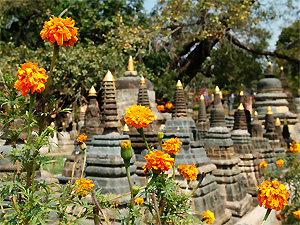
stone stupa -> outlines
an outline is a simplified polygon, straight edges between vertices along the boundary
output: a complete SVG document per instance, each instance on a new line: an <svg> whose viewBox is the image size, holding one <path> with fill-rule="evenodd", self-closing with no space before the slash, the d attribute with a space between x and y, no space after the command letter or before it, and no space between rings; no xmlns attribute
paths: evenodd
<svg viewBox="0 0 300 225"><path fill-rule="evenodd" d="M123 160L121 156L121 149L120 144L122 140L129 140L129 135L120 135L119 132L121 125L117 111L117 107L114 78L109 70L103 80L101 101L100 105L102 118L101 125L103 128L103 135L94 135L87 150L87 165L85 169L86 178L93 180L96 188L101 188L103 193L107 193L120 194L129 192L129 187L125 169ZM137 175L136 176L135 156L133 156L130 167L131 177L133 185L140 185Z"/></svg>
<svg viewBox="0 0 300 225"><path fill-rule="evenodd" d="M246 114L242 103L241 102L238 108L234 115L235 121L233 129L231 132L231 136L234 144L233 146L235 151L238 155L241 160L238 164L241 171L243 177L243 181L246 188L247 192L253 196L257 196L257 188L258 166L259 162L258 158L259 156L257 152L252 143L250 135L248 132Z"/></svg>
<svg viewBox="0 0 300 225"><path fill-rule="evenodd" d="M258 81L257 90L258 88L258 94L255 95L255 101L253 105L254 109L258 112L258 117L264 124L264 115L266 115L269 106L270 106L275 118L279 118L282 124L286 118L289 127L290 135L291 133L291 138L297 141L300 141L300 133L298 129L295 125L298 121L297 119L297 115L289 110L289 104L287 95L284 91L282 87L281 81L277 78L275 76L273 72L272 65L270 62L268 68L266 75L265 73L265 78Z"/></svg>
<svg viewBox="0 0 300 225"><path fill-rule="evenodd" d="M214 104L211 111L210 122L210 127L207 132L206 138L204 142L206 151L208 156L217 167L212 173L216 178L221 196L225 203L225 207L231 210L234 222L247 213L251 205L252 200L251 195L246 193L246 189L244 185L243 180L238 164L240 160L233 147L233 142L225 121L225 113L221 103L219 91L216 87L214 98Z"/></svg>
<svg viewBox="0 0 300 225"><path fill-rule="evenodd" d="M202 94L200 97L199 108L198 115L198 119L196 123L196 126L198 130L198 138L202 140L204 140L205 137L208 129L209 127L209 122L208 117L206 112L206 108L205 104L204 97Z"/></svg>

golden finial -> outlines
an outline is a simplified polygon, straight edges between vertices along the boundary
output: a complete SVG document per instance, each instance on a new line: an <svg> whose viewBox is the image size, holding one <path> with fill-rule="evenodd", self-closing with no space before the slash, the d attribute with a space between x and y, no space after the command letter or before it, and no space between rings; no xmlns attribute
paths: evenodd
<svg viewBox="0 0 300 225"><path fill-rule="evenodd" d="M145 79L142 75L141 77L140 84L143 85L141 84L145 84Z"/></svg>
<svg viewBox="0 0 300 225"><path fill-rule="evenodd" d="M267 115L273 114L271 107L272 106L268 106L267 113Z"/></svg>
<svg viewBox="0 0 300 225"><path fill-rule="evenodd" d="M109 69L106 75L103 80L103 82L113 81L114 83L115 80L111 72L110 71Z"/></svg>
<svg viewBox="0 0 300 225"><path fill-rule="evenodd" d="M80 110L81 113L84 113L85 111L84 107L81 107Z"/></svg>
<svg viewBox="0 0 300 225"><path fill-rule="evenodd" d="M244 96L244 92L242 91L240 91L240 96Z"/></svg>
<svg viewBox="0 0 300 225"><path fill-rule="evenodd" d="M238 108L238 110L244 110L243 104L241 102Z"/></svg>
<svg viewBox="0 0 300 225"><path fill-rule="evenodd" d="M272 62L268 62L268 65L271 66L272 66Z"/></svg>
<svg viewBox="0 0 300 225"><path fill-rule="evenodd" d="M268 69L268 73L272 74L273 72L272 64L273 63L269 62Z"/></svg>
<svg viewBox="0 0 300 225"><path fill-rule="evenodd" d="M211 101L214 101L214 94L211 94Z"/></svg>
<svg viewBox="0 0 300 225"><path fill-rule="evenodd" d="M277 117L275 121L275 126L280 126L281 124L280 119Z"/></svg>
<svg viewBox="0 0 300 225"><path fill-rule="evenodd" d="M135 71L134 68L133 60L132 56L130 56L128 62L128 67L127 71Z"/></svg>
<svg viewBox="0 0 300 225"><path fill-rule="evenodd" d="M280 69L282 72L284 70L283 66L281 66Z"/></svg>
<svg viewBox="0 0 300 225"><path fill-rule="evenodd" d="M123 131L126 132L130 131L128 125L126 123L123 128Z"/></svg>
<svg viewBox="0 0 300 225"><path fill-rule="evenodd" d="M258 112L256 110L254 113L254 116L258 116Z"/></svg>
<svg viewBox="0 0 300 225"><path fill-rule="evenodd" d="M157 120L157 116L155 114L154 120Z"/></svg>
<svg viewBox="0 0 300 225"><path fill-rule="evenodd" d="M215 90L215 94L219 94L220 90L218 86L216 86Z"/></svg>
<svg viewBox="0 0 300 225"><path fill-rule="evenodd" d="M200 100L203 101L204 99L204 95L200 95Z"/></svg>
<svg viewBox="0 0 300 225"><path fill-rule="evenodd" d="M180 89L184 89L183 88L182 84L180 80L179 79L176 85L176 88Z"/></svg>
<svg viewBox="0 0 300 225"><path fill-rule="evenodd" d="M94 87L93 85L89 91L89 95L87 96L97 96L97 93Z"/></svg>
<svg viewBox="0 0 300 225"><path fill-rule="evenodd" d="M64 127L65 126L65 122L62 122L62 126Z"/></svg>
<svg viewBox="0 0 300 225"><path fill-rule="evenodd" d="M51 122L50 126L53 127L55 127L55 123L53 122Z"/></svg>

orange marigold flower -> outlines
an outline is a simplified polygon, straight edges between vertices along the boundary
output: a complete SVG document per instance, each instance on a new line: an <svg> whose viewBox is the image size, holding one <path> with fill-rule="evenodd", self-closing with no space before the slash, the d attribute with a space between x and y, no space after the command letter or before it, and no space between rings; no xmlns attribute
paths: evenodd
<svg viewBox="0 0 300 225"><path fill-rule="evenodd" d="M176 138L178 137L176 137L165 141L163 145L164 152L170 154L177 155L180 150L180 145L182 145L182 142L178 141L180 140Z"/></svg>
<svg viewBox="0 0 300 225"><path fill-rule="evenodd" d="M262 207L262 206L267 209L274 209L278 211L282 209L283 211L284 207L288 204L288 198L290 197L287 190L285 185L281 184L276 180L275 180L271 182L267 181L263 182L260 186L258 186L259 190L258 191L258 201L260 206Z"/></svg>
<svg viewBox="0 0 300 225"><path fill-rule="evenodd" d="M40 33L42 39L47 39L47 40L52 42L52 43L56 42L58 44L56 45L73 46L75 42L76 43L78 39L77 36L77 32L78 28L74 27L75 23L76 22L69 17L65 19L59 18L60 17L51 16L49 21L44 22L44 24L43 28Z"/></svg>
<svg viewBox="0 0 300 225"><path fill-rule="evenodd" d="M81 193L79 194L83 197L85 197L88 192L91 191L91 188L94 187L93 181L89 179L83 178L79 179L77 179L75 183L76 187L77 185L76 193Z"/></svg>
<svg viewBox="0 0 300 225"><path fill-rule="evenodd" d="M144 203L144 199L140 197L137 197L134 201L136 205L140 205Z"/></svg>
<svg viewBox="0 0 300 225"><path fill-rule="evenodd" d="M80 134L76 140L78 143L82 143L86 141L87 137L87 135L85 134Z"/></svg>
<svg viewBox="0 0 300 225"><path fill-rule="evenodd" d="M202 215L203 219L204 220L205 220L207 224L212 224L214 221L215 220L214 213L208 210L205 212L204 211Z"/></svg>
<svg viewBox="0 0 300 225"><path fill-rule="evenodd" d="M177 166L177 170L181 175L181 172L186 165L185 164L181 164Z"/></svg>
<svg viewBox="0 0 300 225"><path fill-rule="evenodd" d="M18 80L15 82L14 87L18 90L22 90L22 96L23 96L27 95L30 90L32 94L36 91L37 92L42 92L44 89L45 85L44 85L48 78L47 74L46 76L46 71L43 67L39 68L36 63L29 62L29 63L20 64L22 68L18 68L18 74L17 72Z"/></svg>
<svg viewBox="0 0 300 225"><path fill-rule="evenodd" d="M268 163L266 161L262 161L259 165L259 168L263 168L267 167Z"/></svg>
<svg viewBox="0 0 300 225"><path fill-rule="evenodd" d="M296 219L300 219L300 211L294 211L293 214Z"/></svg>
<svg viewBox="0 0 300 225"><path fill-rule="evenodd" d="M127 108L124 116L125 122L128 126L132 126L138 129L144 127L142 128L146 128L155 118L155 117L149 107L142 106L140 105L132 105L132 106Z"/></svg>
<svg viewBox="0 0 300 225"><path fill-rule="evenodd" d="M157 109L160 111L164 111L163 112L165 111L165 106L163 105L157 105Z"/></svg>
<svg viewBox="0 0 300 225"><path fill-rule="evenodd" d="M284 165L284 160L280 159L276 162L276 164L278 167L282 167L283 163Z"/></svg>
<svg viewBox="0 0 300 225"><path fill-rule="evenodd" d="M168 169L172 168L174 162L174 158L171 158L168 154L164 154L162 151L158 150L154 151L150 151L149 154L145 155L145 158L147 162L143 167L144 171L150 170L151 168L155 170L164 172L170 170Z"/></svg>
<svg viewBox="0 0 300 225"><path fill-rule="evenodd" d="M165 104L165 107L169 109L170 110L172 108L173 104L169 101Z"/></svg>
<svg viewBox="0 0 300 225"><path fill-rule="evenodd" d="M300 152L300 143L296 143L294 140L290 146L290 151L293 152Z"/></svg>
<svg viewBox="0 0 300 225"><path fill-rule="evenodd" d="M198 170L197 169L195 166L195 164L191 164L193 165L185 165L181 171L180 174L189 181L192 181L197 179Z"/></svg>

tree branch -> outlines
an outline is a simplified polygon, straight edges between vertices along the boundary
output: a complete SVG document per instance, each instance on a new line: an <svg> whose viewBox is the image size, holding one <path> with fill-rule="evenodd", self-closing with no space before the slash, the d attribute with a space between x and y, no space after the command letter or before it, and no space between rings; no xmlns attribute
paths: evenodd
<svg viewBox="0 0 300 225"><path fill-rule="evenodd" d="M292 58L286 55L281 54L277 52L279 50L271 51L267 51L255 49L250 46L245 44L241 42L234 36L228 32L226 34L229 41L230 41L235 45L240 48L248 51L254 54L268 56L273 56L278 58L287 60L291 62L298 63L300 63L300 60L298 59Z"/></svg>

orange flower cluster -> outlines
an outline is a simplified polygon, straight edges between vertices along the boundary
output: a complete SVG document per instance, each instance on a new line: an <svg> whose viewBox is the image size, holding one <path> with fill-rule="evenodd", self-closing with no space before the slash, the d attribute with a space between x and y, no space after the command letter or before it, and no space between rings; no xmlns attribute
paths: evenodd
<svg viewBox="0 0 300 225"><path fill-rule="evenodd" d="M266 161L262 161L259 165L259 168L263 168L267 167L268 163Z"/></svg>
<svg viewBox="0 0 300 225"><path fill-rule="evenodd" d="M300 220L300 211L294 211L293 214L295 218Z"/></svg>
<svg viewBox="0 0 300 225"><path fill-rule="evenodd" d="M173 105L172 102L168 101L165 105L165 107L169 109L170 111Z"/></svg>
<svg viewBox="0 0 300 225"><path fill-rule="evenodd" d="M144 199L140 197L137 197L134 201L134 202L136 205L140 205L144 203Z"/></svg>
<svg viewBox="0 0 300 225"><path fill-rule="evenodd" d="M159 111L163 111L164 112L166 110L164 105L158 105L157 108Z"/></svg>
<svg viewBox="0 0 300 225"><path fill-rule="evenodd" d="M87 135L83 134L79 135L79 137L75 140L79 143L82 143L86 141L87 137Z"/></svg>
<svg viewBox="0 0 300 225"><path fill-rule="evenodd" d="M212 224L214 221L215 220L214 213L208 210L207 211L202 213L203 220L205 220L207 224Z"/></svg>
<svg viewBox="0 0 300 225"><path fill-rule="evenodd" d="M278 211L285 208L284 207L288 204L288 198L290 197L287 190L285 185L279 183L279 182L275 180L271 182L267 181L266 181L259 186L257 187L259 188L258 192L258 201L260 206L262 207L262 206L267 209L274 209Z"/></svg>
<svg viewBox="0 0 300 225"><path fill-rule="evenodd" d="M182 164L178 166L177 169L180 174L189 181L192 181L197 179L198 170L197 169L195 166L195 164L189 165L184 165Z"/></svg>
<svg viewBox="0 0 300 225"><path fill-rule="evenodd" d="M290 151L293 152L300 152L300 143L296 143L294 140L290 146Z"/></svg>
<svg viewBox="0 0 300 225"><path fill-rule="evenodd" d="M94 184L92 184L93 181L89 179L83 178L79 179L77 179L75 183L76 187L77 185L76 193L80 193L82 197L85 197L88 192L91 191L91 188L94 187Z"/></svg>
<svg viewBox="0 0 300 225"><path fill-rule="evenodd" d="M168 169L172 168L174 161L175 160L168 155L169 154L164 154L162 151L158 150L154 151L150 151L149 154L145 155L145 158L147 162L143 167L144 171L150 170L151 168L155 170L164 172L170 170Z"/></svg>
<svg viewBox="0 0 300 225"><path fill-rule="evenodd" d="M30 62L28 63L21 64L21 68L18 69L18 74L17 72L18 80L15 82L14 87L18 90L22 90L22 96L23 96L27 95L30 90L32 94L36 91L37 92L42 92L44 89L45 85L44 85L48 78L46 74L46 70L43 68L38 68L37 64L35 63Z"/></svg>
<svg viewBox="0 0 300 225"><path fill-rule="evenodd" d="M139 105L134 105L132 106L127 108L124 117L125 122L128 126L132 126L138 129L144 127L142 128L146 128L155 118L155 117L149 107L147 107Z"/></svg>
<svg viewBox="0 0 300 225"><path fill-rule="evenodd" d="M276 162L276 164L278 167L282 167L283 163L284 165L284 160L280 159Z"/></svg>
<svg viewBox="0 0 300 225"><path fill-rule="evenodd" d="M176 138L178 137L176 137L165 141L163 145L164 152L170 154L177 155L180 150L180 145L182 145L182 142L178 141L180 140Z"/></svg>
<svg viewBox="0 0 300 225"><path fill-rule="evenodd" d="M56 42L58 44L56 45L73 46L75 42L76 43L78 39L77 36L77 32L78 28L74 27L75 23L75 21L68 17L65 19L59 18L52 15L52 17L50 17L50 21L48 21L44 22L43 30L40 33L42 39L47 39L47 40L52 42L52 43Z"/></svg>

